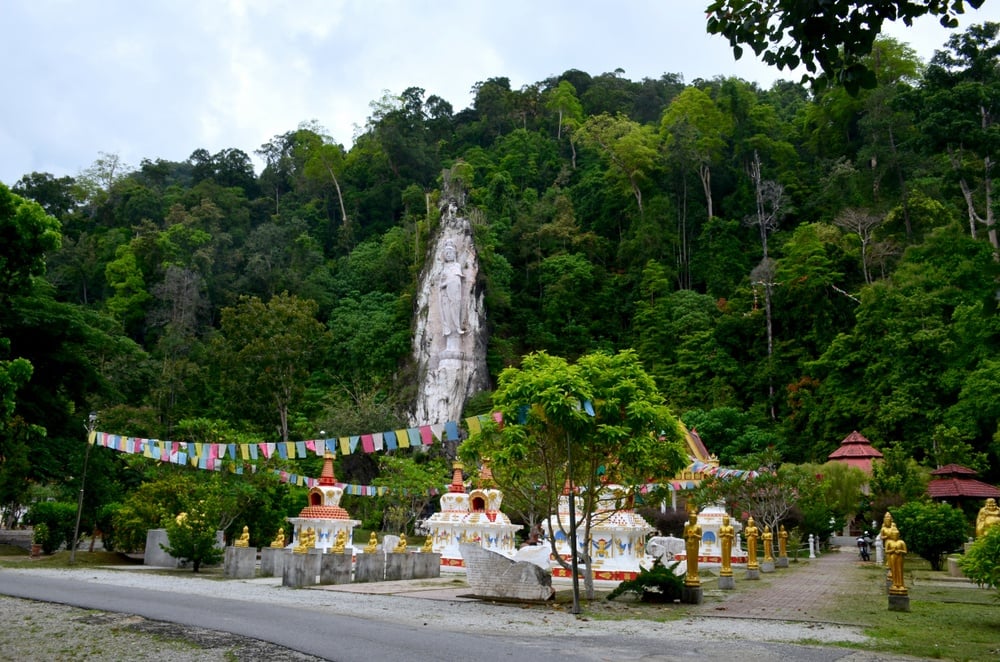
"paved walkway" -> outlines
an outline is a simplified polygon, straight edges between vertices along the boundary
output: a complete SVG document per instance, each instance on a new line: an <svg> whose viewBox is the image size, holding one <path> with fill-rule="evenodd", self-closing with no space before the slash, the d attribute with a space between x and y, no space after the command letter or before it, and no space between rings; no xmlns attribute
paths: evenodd
<svg viewBox="0 0 1000 662"><path fill-rule="evenodd" d="M822 613L833 600L840 601L845 595L860 599L879 595L878 582L872 582L872 574L861 569L866 566L870 568L874 564L860 562L856 549L840 548L843 550L830 552L813 559L791 561L788 568L779 568L773 573L762 573L759 580L746 580L744 568L734 568L735 589L726 591L714 589L714 583L706 585L706 601L697 609L699 613L720 617L829 622Z"/></svg>

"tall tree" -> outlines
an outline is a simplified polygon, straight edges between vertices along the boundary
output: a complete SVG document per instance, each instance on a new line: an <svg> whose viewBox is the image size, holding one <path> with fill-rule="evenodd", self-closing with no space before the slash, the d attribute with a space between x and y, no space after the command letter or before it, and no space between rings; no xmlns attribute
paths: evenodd
<svg viewBox="0 0 1000 662"><path fill-rule="evenodd" d="M801 64L808 72L802 78L823 85L831 81L842 85L854 95L861 87L870 88L876 85L875 74L864 64L863 58L868 55L885 21L902 20L907 26L912 25L913 19L925 15L939 16L944 27L956 27L966 4L978 9L985 0L813 0L806 2L795 0L714 0L707 7L707 29L710 34L720 34L728 39L737 60L743 55L743 46L748 46L768 64L783 69L795 69Z"/></svg>
<svg viewBox="0 0 1000 662"><path fill-rule="evenodd" d="M224 391L237 409L250 412L262 428L267 429L268 418L275 423L274 428L283 441L289 440L290 417L305 388L305 381L315 363L324 338L323 326L315 319L317 306L314 301L302 300L284 293L275 296L266 304L257 298L242 297L237 305L222 311L219 345Z"/></svg>
<svg viewBox="0 0 1000 662"><path fill-rule="evenodd" d="M547 496L547 512L555 512L557 500L565 484L582 488L584 508L580 515L583 528L581 550L591 549L590 534L602 477L634 490L647 481L670 477L687 462L682 443L683 429L664 403L654 381L644 371L634 351L615 354L595 353L581 357L575 365L541 352L525 356L521 368L508 368L501 374L493 400L505 419L499 434L474 436L459 449L465 458L491 458L492 462L507 469L526 464L544 468L545 481L541 489ZM589 554L581 553L588 568L585 579L592 598L593 588Z"/></svg>
<svg viewBox="0 0 1000 662"><path fill-rule="evenodd" d="M995 158L1000 146L1000 23L986 23L971 27L963 34L949 37L948 50L936 52L926 72L920 116L921 130L934 147L943 149L956 175L967 210L971 236L976 237L978 225L984 227L998 260L1000 256L993 187Z"/></svg>

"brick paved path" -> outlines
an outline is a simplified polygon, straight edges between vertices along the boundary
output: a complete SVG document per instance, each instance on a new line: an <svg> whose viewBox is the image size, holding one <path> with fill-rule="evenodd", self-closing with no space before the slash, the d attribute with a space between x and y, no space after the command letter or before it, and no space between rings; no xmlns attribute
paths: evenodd
<svg viewBox="0 0 1000 662"><path fill-rule="evenodd" d="M718 590L713 582L705 585L705 602L695 612L721 617L831 622L822 614L832 600L842 602L845 595L860 600L880 599L878 582L872 582L871 573L862 571L863 566L871 567L873 563L861 563L855 550L843 547L843 551L834 551L813 559L803 559L791 562L789 568L779 568L773 573L761 574L761 580L746 580L746 570L738 567L733 569L736 586L734 590Z"/></svg>

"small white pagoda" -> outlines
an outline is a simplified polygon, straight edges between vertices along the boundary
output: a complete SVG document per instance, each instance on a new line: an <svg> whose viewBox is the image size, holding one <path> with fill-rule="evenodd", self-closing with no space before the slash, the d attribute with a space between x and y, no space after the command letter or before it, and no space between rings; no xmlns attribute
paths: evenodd
<svg viewBox="0 0 1000 662"><path fill-rule="evenodd" d="M699 565L712 566L721 565L722 561L721 544L718 533L722 523L723 516L727 514L723 506L707 506L698 513L696 522L701 526L702 534L698 557ZM731 564L747 564L748 554L742 549L740 533L742 529L742 524L734 518L730 517L730 524L734 527L735 533L730 558ZM673 560L684 561L688 557L685 550L673 555Z"/></svg>
<svg viewBox="0 0 1000 662"><path fill-rule="evenodd" d="M431 551L441 554L441 569L465 567L459 545L463 543L476 543L487 549L511 558L516 552L515 532L523 527L511 523L508 517L500 511L503 497L502 491L496 488L488 464L484 462L478 482L478 487L466 493L463 481L463 465L457 461L453 465L453 478L448 491L440 498L441 510L425 520L424 525L433 541Z"/></svg>
<svg viewBox="0 0 1000 662"><path fill-rule="evenodd" d="M618 484L609 484L602 487L599 493L590 533L589 551L593 561L594 579L600 581L622 581L637 577L645 553L645 542L647 535L655 530L643 517L634 511L634 498L630 490ZM556 549L563 558L569 559L569 507L570 489L568 483L559 501L558 512L550 518L550 526L556 541ZM577 495L575 499L575 516L578 549L582 551L587 543L583 524L586 514L583 509L583 498ZM554 577L570 577L570 572L555 563L552 570Z"/></svg>
<svg viewBox="0 0 1000 662"><path fill-rule="evenodd" d="M298 517L287 518L293 526L294 534L293 541L285 548L294 548L305 531L312 527L315 537L314 548L321 549L325 552L334 546L341 531L345 533L345 553L356 553L352 543L353 528L361 524L359 520L351 520L346 510L339 505L343 494L343 489L337 485L333 467L333 454L328 450L324 457L324 464L318 485L310 489L308 496L309 503L300 513Z"/></svg>

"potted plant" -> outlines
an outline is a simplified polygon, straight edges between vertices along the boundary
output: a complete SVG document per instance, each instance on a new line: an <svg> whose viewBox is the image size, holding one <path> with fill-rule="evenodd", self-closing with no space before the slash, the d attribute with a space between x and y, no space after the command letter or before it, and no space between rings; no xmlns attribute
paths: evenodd
<svg viewBox="0 0 1000 662"><path fill-rule="evenodd" d="M42 523L38 523L34 525L33 530L31 550L31 558L39 558L41 554L43 547L46 543L49 537L49 530L46 524Z"/></svg>

